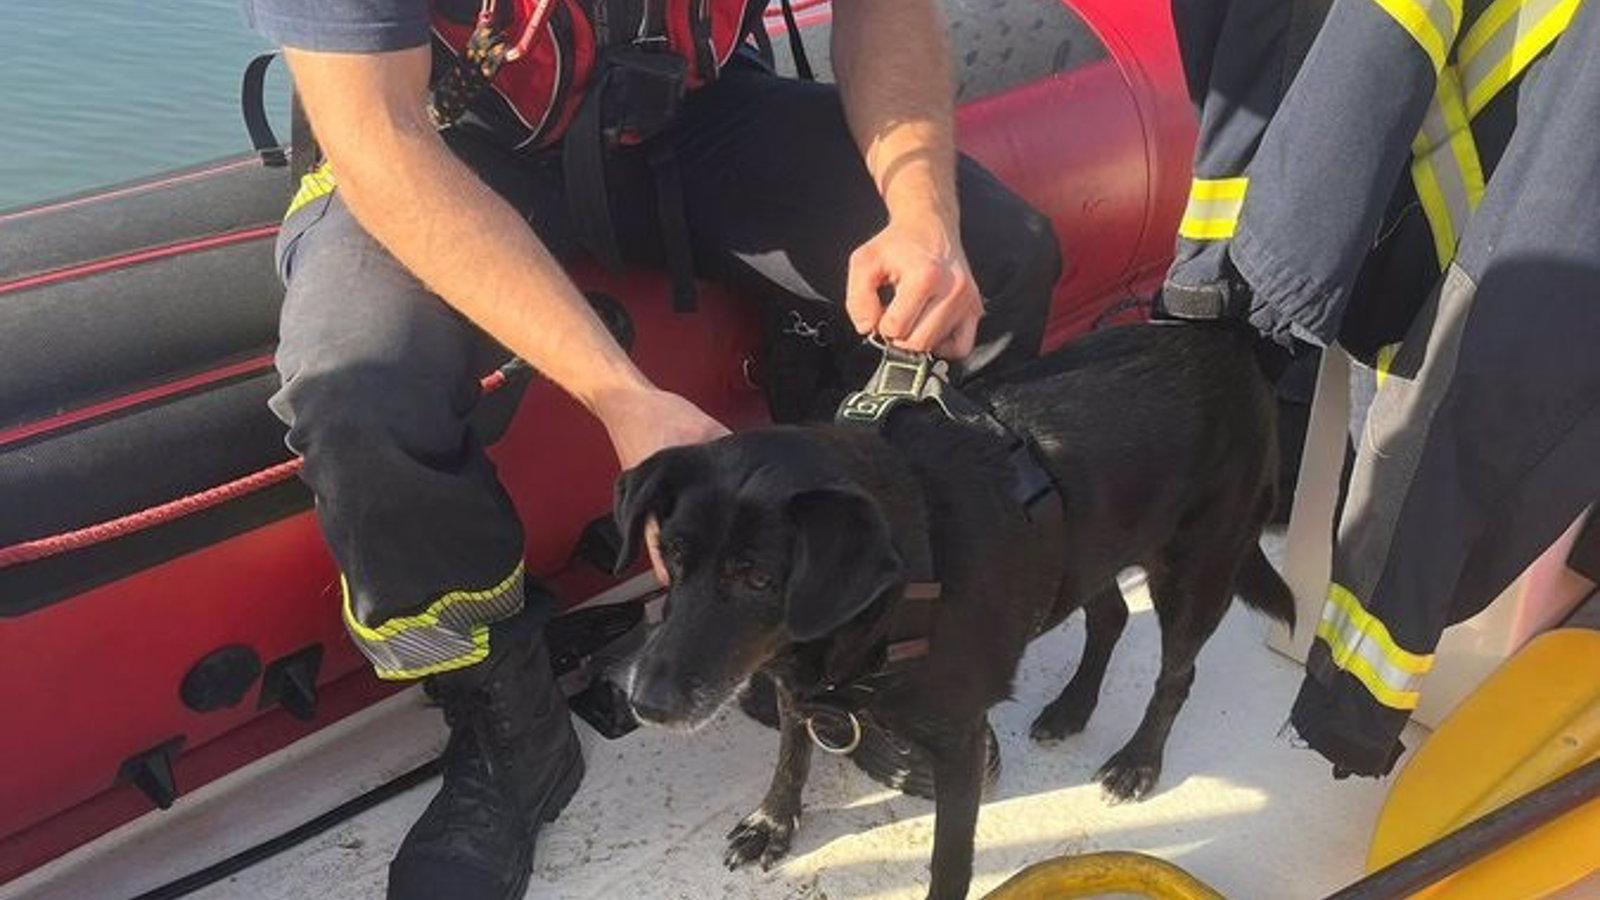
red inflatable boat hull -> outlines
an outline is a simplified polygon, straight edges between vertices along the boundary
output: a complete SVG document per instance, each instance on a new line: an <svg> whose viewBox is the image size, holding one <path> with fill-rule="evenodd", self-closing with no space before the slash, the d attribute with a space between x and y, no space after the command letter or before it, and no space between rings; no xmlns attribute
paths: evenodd
<svg viewBox="0 0 1600 900"><path fill-rule="evenodd" d="M0 798L0 884L152 809L149 798L126 781L125 761L148 750L181 740L173 765L179 791L194 789L370 704L396 688L378 682L346 638L339 618L336 574L311 512L303 509L35 607L0 612ZM1127 299L1148 295L1166 266L1186 189L1194 125L1164 3L1071 0L1103 46L1099 58L967 102L960 108L960 145L1052 218L1067 260L1047 335L1052 347L1129 308L1123 320L1141 314ZM528 526L528 562L570 606L613 583L573 554L581 529L608 511L616 465L601 428L551 385L534 381L491 452ZM658 384L693 398L714 416L735 426L759 423L766 416L760 393L746 381L746 362L760 339L748 306L714 286L705 286L697 313L678 316L661 299L670 293L658 275L612 278L590 267L575 269L579 285L622 299L635 328L635 358ZM197 661L230 644L247 647L268 664L319 644L322 648L316 716L303 722L279 708L258 709L259 684L234 706L198 713L180 701L180 684ZM0 416L0 453L22 453L55 435L116 420L164 399L268 373L271 357L259 354L8 423ZM71 282L87 284L175 257L240 252L269 257L275 225L267 219L201 238L71 262L0 274L0 311L34 292ZM253 158L0 216L0 243L32 218L135 204L200 179L225 179L260 167ZM809 31L826 27L826 3L799 4ZM1011 0L1016 5L1054 6L1058 0Z"/></svg>

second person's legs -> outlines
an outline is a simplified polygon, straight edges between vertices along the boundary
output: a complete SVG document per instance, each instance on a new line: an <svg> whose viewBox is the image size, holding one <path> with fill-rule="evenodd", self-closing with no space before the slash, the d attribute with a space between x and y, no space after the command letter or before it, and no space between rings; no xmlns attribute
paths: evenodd
<svg viewBox="0 0 1600 900"><path fill-rule="evenodd" d="M842 309L850 255L887 224L887 212L848 127L837 90L831 85L776 77L751 61L736 58L716 84L692 96L677 128L675 148L683 174L687 222L700 273L768 301L811 302L842 325L834 333L853 343ZM1052 292L1061 270L1061 255L1049 221L970 158L958 162L957 183L961 214L961 238L986 308L973 354L963 363L964 376L1005 368L1038 355Z"/></svg>

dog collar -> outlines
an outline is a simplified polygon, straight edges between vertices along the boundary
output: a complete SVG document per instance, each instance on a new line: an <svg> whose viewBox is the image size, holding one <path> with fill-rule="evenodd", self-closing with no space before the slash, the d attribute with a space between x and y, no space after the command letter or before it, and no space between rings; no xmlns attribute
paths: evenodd
<svg viewBox="0 0 1600 900"><path fill-rule="evenodd" d="M937 581L908 582L887 610L865 631L837 642L823 662L822 684L818 688L797 698L797 709L813 742L823 751L835 755L852 754L862 740L866 710L881 681L917 663L928 655L941 587Z"/></svg>

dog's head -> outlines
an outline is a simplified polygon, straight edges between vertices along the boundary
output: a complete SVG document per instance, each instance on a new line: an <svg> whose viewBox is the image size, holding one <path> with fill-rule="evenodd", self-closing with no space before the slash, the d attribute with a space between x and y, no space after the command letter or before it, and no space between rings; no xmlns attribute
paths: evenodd
<svg viewBox="0 0 1600 900"><path fill-rule="evenodd" d="M880 505L845 471L848 467L807 429L776 428L728 437L710 444L664 450L620 477L616 497L616 517L623 539L622 564L631 563L642 545L645 522L654 515L661 527L661 551L672 578L664 615L634 667L629 688L630 702L641 720L690 729L711 718L756 670L792 643L818 640L851 620L903 581L901 561Z"/></svg>

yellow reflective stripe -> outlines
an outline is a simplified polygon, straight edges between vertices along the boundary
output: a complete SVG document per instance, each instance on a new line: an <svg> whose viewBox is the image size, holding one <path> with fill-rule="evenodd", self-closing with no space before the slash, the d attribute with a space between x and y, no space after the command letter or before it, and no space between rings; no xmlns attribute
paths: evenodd
<svg viewBox="0 0 1600 900"><path fill-rule="evenodd" d="M1389 376L1395 358L1401 346L1399 342L1383 345L1378 349L1376 357L1376 384L1381 387Z"/></svg>
<svg viewBox="0 0 1600 900"><path fill-rule="evenodd" d="M1186 239L1198 241L1213 241L1230 239L1237 231L1238 219L1201 219L1185 217L1180 223L1179 234Z"/></svg>
<svg viewBox="0 0 1600 900"><path fill-rule="evenodd" d="M1462 0L1372 0L1414 39L1429 57L1436 73L1444 68L1462 20Z"/></svg>
<svg viewBox="0 0 1600 900"><path fill-rule="evenodd" d="M1422 127L1413 143L1412 177L1434 238L1436 254L1441 270L1453 259L1461 235L1484 193L1485 180L1458 81L1452 68L1439 72L1435 95L1424 117Z"/></svg>
<svg viewBox="0 0 1600 900"><path fill-rule="evenodd" d="M346 623L350 630L363 640L381 642L400 636L409 631L440 626L440 615L454 606L497 599L513 588L523 577L526 563L519 563L503 581L488 589L477 591L456 591L444 595L432 603L421 613L410 616L391 618L378 627L367 626L358 620L350 607L348 584L344 582L344 614Z"/></svg>
<svg viewBox="0 0 1600 900"><path fill-rule="evenodd" d="M1489 102L1555 41L1568 26L1581 0L1495 0L1466 32L1457 50L1457 64L1439 69L1436 92L1413 146L1412 176L1434 240L1437 259L1442 270L1452 261L1469 218L1480 202L1486 185L1481 163L1471 131L1471 121ZM1391 0L1374 0L1387 8ZM1380 385L1387 373L1379 372Z"/></svg>
<svg viewBox="0 0 1600 900"><path fill-rule="evenodd" d="M309 203L330 193L335 189L336 185L331 166L327 161L303 176L300 183L283 217L288 217Z"/></svg>
<svg viewBox="0 0 1600 900"><path fill-rule="evenodd" d="M1220 240L1232 237L1235 232L1248 189L1249 180L1246 176L1220 179L1195 178L1192 183L1188 203L1179 227L1179 235L1191 240Z"/></svg>
<svg viewBox="0 0 1600 900"><path fill-rule="evenodd" d="M1412 166L1412 177L1434 241L1436 256L1442 271L1453 258L1456 239L1450 206L1433 168L1422 160L1415 160Z"/></svg>
<svg viewBox="0 0 1600 900"><path fill-rule="evenodd" d="M1430 671L1434 663L1434 654L1417 654L1404 650L1392 638L1383 622L1366 610L1354 593L1344 586L1337 583L1330 583L1330 600L1353 631L1372 639L1378 643L1388 661L1397 668L1411 674L1420 675Z"/></svg>
<svg viewBox="0 0 1600 900"><path fill-rule="evenodd" d="M482 662L489 655L489 626L476 626L471 635L475 649L467 653L450 659L426 666L404 669L392 669L374 666L374 674L380 679L393 681L417 679L463 668Z"/></svg>
<svg viewBox="0 0 1600 900"><path fill-rule="evenodd" d="M470 666L488 657L490 645L489 621L497 621L521 608L524 567L520 562L511 575L495 586L481 591L455 591L441 597L419 614L394 618L375 628L362 623L353 612L348 582L341 576L343 618L356 643L372 663L379 678L390 680L408 680Z"/></svg>
<svg viewBox="0 0 1600 900"><path fill-rule="evenodd" d="M1435 656L1410 653L1396 644L1383 623L1364 608L1354 594L1342 585L1332 583L1316 634L1329 646L1332 662L1339 668L1352 674L1381 702L1388 706L1403 709L1414 708L1420 696L1418 689L1422 675L1432 668Z"/></svg>
<svg viewBox="0 0 1600 900"><path fill-rule="evenodd" d="M1456 49L1457 64L1481 55L1485 46L1498 35L1502 33L1504 26L1513 21L1523 9L1527 0L1494 0L1478 17L1462 37Z"/></svg>
<svg viewBox="0 0 1600 900"><path fill-rule="evenodd" d="M1420 692L1416 690L1398 690L1391 688L1365 657L1342 650L1330 634L1325 632L1325 625L1319 624L1317 635L1330 645L1335 663L1341 670L1351 673L1381 704L1395 709L1414 710L1420 702Z"/></svg>
<svg viewBox="0 0 1600 900"><path fill-rule="evenodd" d="M1190 200L1229 200L1242 202L1248 193L1249 177L1233 177L1220 179L1208 179L1196 178L1192 181L1190 196Z"/></svg>
<svg viewBox="0 0 1600 900"><path fill-rule="evenodd" d="M1566 30L1582 0L1495 0L1474 23L1463 38L1457 50L1457 63L1469 116L1476 116L1502 90L1514 80Z"/></svg>

